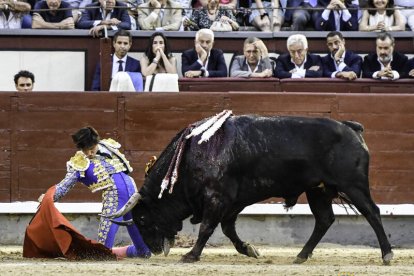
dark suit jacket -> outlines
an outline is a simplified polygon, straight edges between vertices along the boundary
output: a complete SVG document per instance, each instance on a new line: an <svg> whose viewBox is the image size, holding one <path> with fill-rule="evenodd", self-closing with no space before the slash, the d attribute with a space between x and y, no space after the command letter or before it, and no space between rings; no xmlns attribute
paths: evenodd
<svg viewBox="0 0 414 276"><path fill-rule="evenodd" d="M347 72L352 71L356 73L357 77L360 77L361 73L362 57L357 54L356 54L351 51L346 50L345 52L345 56L344 61L347 66L342 70ZM330 53L329 54L325 56L322 58L323 70L323 76L326 77L331 77L332 73L336 71L336 69L335 62Z"/></svg>
<svg viewBox="0 0 414 276"><path fill-rule="evenodd" d="M376 71L380 71L381 70L381 66L378 60L377 61L378 57L376 53L373 53L366 56L365 56L362 67L362 77L365 78L372 78L372 76ZM400 78L404 78L407 77L408 72L406 70L406 64L408 60L408 58L403 54L394 51L393 55L393 59L391 63L391 68L396 71L400 74Z"/></svg>
<svg viewBox="0 0 414 276"><path fill-rule="evenodd" d="M341 16L340 23L340 31L358 31L358 13L357 6L353 5L347 5L348 8L356 8L354 9L349 9L350 15L351 13L351 17L348 21L344 21ZM336 29L334 14L332 11L329 15L329 16L328 20L323 20L322 15L323 10L318 12L318 14L315 26L316 31L335 31Z"/></svg>
<svg viewBox="0 0 414 276"><path fill-rule="evenodd" d="M127 56L127 60L125 66L125 71L130 72L141 72L140 62L137 60L131 57ZM101 85L100 80L101 68L100 63L98 63L95 72L94 77L92 83L91 91L101 91ZM112 62L111 65L112 67Z"/></svg>
<svg viewBox="0 0 414 276"><path fill-rule="evenodd" d="M100 7L100 2L96 3L90 4L85 7L90 8L84 10L79 20L76 24L76 28L81 29L88 29L92 28L95 20L102 20L102 16L99 8L92 8L95 7ZM132 29L131 28L131 22L126 8L124 9L116 8L112 10L111 18L116 18L122 22L116 27L123 29L128 30ZM115 6L127 6L124 3L116 1Z"/></svg>
<svg viewBox="0 0 414 276"><path fill-rule="evenodd" d="M317 78L322 77L323 73L323 68L320 56L307 53L307 61L305 62L304 67L306 69L305 78ZM282 54L277 58L276 65L276 72L275 76L280 79L287 78L291 78L292 74L289 71L295 68L295 64L291 62L291 58L290 54ZM313 66L319 66L319 70L316 71L306 70Z"/></svg>
<svg viewBox="0 0 414 276"><path fill-rule="evenodd" d="M290 22L292 21L292 17L294 10L293 8L296 8L302 5L303 5L303 0L291 0L287 1L287 8L292 8L290 9L286 9L285 14L284 21L286 22Z"/></svg>
<svg viewBox="0 0 414 276"><path fill-rule="evenodd" d="M210 77L227 77L227 67L222 50L213 48L210 52L210 56L209 57L207 70ZM185 75L185 72L192 70L200 70L202 66L197 62L198 58L197 52L193 49L183 51L182 56L182 74Z"/></svg>
<svg viewBox="0 0 414 276"><path fill-rule="evenodd" d="M414 69L414 58L413 58L409 60L408 60L406 64L406 68L405 71L407 74L412 70ZM413 77L408 76L408 77L413 78Z"/></svg>

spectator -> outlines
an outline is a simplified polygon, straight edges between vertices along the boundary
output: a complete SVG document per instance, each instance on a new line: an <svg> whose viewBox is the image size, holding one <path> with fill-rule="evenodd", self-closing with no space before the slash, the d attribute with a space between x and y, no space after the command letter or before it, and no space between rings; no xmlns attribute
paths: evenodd
<svg viewBox="0 0 414 276"><path fill-rule="evenodd" d="M322 4L325 8L322 12L318 11L318 14L315 26L316 31L358 31L358 6L352 4L352 0L319 0L320 4Z"/></svg>
<svg viewBox="0 0 414 276"><path fill-rule="evenodd" d="M414 58L413 58L408 61L407 62L407 66L405 71L408 72L408 77L413 78L414 78Z"/></svg>
<svg viewBox="0 0 414 276"><path fill-rule="evenodd" d="M125 4L114 0L98 0L100 1L86 6L87 8L82 13L81 17L77 23L77 28L82 29L90 29L90 34L95 37L99 36L101 31L105 28L105 26L109 29L116 30L120 29L129 30L131 29L131 23ZM119 7L124 7L126 8L117 8Z"/></svg>
<svg viewBox="0 0 414 276"><path fill-rule="evenodd" d="M131 30L135 30L138 29L139 31L138 21L137 23L138 13L138 6L145 2L143 1L145 0L118 0L121 2L127 5L128 9L127 10L130 17L131 25Z"/></svg>
<svg viewBox="0 0 414 276"><path fill-rule="evenodd" d="M363 78L369 78L390 80L394 80L406 77L405 68L408 58L404 55L400 53L394 51L395 41L391 34L387 33L380 33L376 40L376 52L365 56L362 67L363 73Z"/></svg>
<svg viewBox="0 0 414 276"><path fill-rule="evenodd" d="M238 30L239 26L231 10L220 8L218 0L208 0L207 6L201 9L197 9L193 11L192 15L190 20L184 20L184 26L190 30L210 29L214 22L221 22L230 24L232 30Z"/></svg>
<svg viewBox="0 0 414 276"><path fill-rule="evenodd" d="M399 10L394 10L394 0L368 0L368 9L363 12L362 18L359 24L359 31L401 31L405 30L405 21L401 14Z"/></svg>
<svg viewBox="0 0 414 276"><path fill-rule="evenodd" d="M191 78L200 77L227 77L227 68L222 50L218 49L212 48L214 44L214 33L209 29L201 29L196 33L195 42L195 47L196 48L184 51L182 55L182 72L183 76Z"/></svg>
<svg viewBox="0 0 414 276"><path fill-rule="evenodd" d="M285 15L285 22L291 23L290 31L304 31L307 25L312 22L312 24L317 21L317 13L312 10L313 8L317 7L317 0L289 0L287 4L287 9Z"/></svg>
<svg viewBox="0 0 414 276"><path fill-rule="evenodd" d="M294 34L289 37L287 41L287 48L289 52L288 54L284 54L279 56L276 62L276 77L283 79L284 78L315 78L322 77L323 73L323 70L320 56L311 54L308 53L308 44L307 40L305 36L301 34Z"/></svg>
<svg viewBox="0 0 414 276"><path fill-rule="evenodd" d="M335 31L328 33L327 38L327 45L330 53L322 58L323 70L323 76L331 78L339 78L349 80L353 80L359 77L361 73L362 58L357 54L345 49L345 40L342 33Z"/></svg>
<svg viewBox="0 0 414 276"><path fill-rule="evenodd" d="M176 63L176 58L172 54L170 50L169 44L166 38L163 33L159 32L155 32L150 37L148 46L144 54L140 60L142 75L146 77L147 76L158 73L170 73L177 74Z"/></svg>
<svg viewBox="0 0 414 276"><path fill-rule="evenodd" d="M28 13L30 12L31 8L29 4L21 1L11 0L0 0L0 29L14 29L27 28L31 28L31 17Z"/></svg>
<svg viewBox="0 0 414 276"><path fill-rule="evenodd" d="M394 3L397 10L398 8L403 18L406 22L411 30L412 31L414 31L414 1L412 0L394 0Z"/></svg>
<svg viewBox="0 0 414 276"><path fill-rule="evenodd" d="M30 72L25 70L20 70L14 77L14 81L16 89L19 92L32 92L35 80L34 74Z"/></svg>
<svg viewBox="0 0 414 276"><path fill-rule="evenodd" d="M279 0L268 0L270 1L262 0L254 0L251 6L252 10L250 17L250 23L260 31L269 32L273 31L274 32L280 31L280 29L284 19L282 10L280 8Z"/></svg>
<svg viewBox="0 0 414 276"><path fill-rule="evenodd" d="M175 31L179 30L182 22L182 9L181 4L172 0L149 0L148 2L140 5L138 11L138 21L139 27L143 30L170 31Z"/></svg>
<svg viewBox="0 0 414 276"><path fill-rule="evenodd" d="M111 77L115 75L118 71L137 72L141 73L141 69L139 61L127 55L132 45L132 37L129 31L124 30L120 30L114 34L113 41L114 53L112 56L112 70ZM101 91L101 85L100 81L101 69L99 62L94 75L91 91Z"/></svg>
<svg viewBox="0 0 414 276"><path fill-rule="evenodd" d="M91 4L93 0L63 0L68 3L72 9L72 13L75 24L75 26L78 20L79 20L81 13L81 9L83 10L86 6L87 5Z"/></svg>
<svg viewBox="0 0 414 276"><path fill-rule="evenodd" d="M263 41L255 37L248 37L244 42L243 49L244 55L240 55L235 57L232 63L230 74L231 77L243 77L264 78L273 76L273 69L269 57L267 48L263 42Z"/></svg>
<svg viewBox="0 0 414 276"><path fill-rule="evenodd" d="M46 10L42 11L34 12L33 14L32 29L74 29L74 22L70 6L67 2L60 0L44 0L36 3L34 9L37 10ZM60 10L64 8L66 10Z"/></svg>
<svg viewBox="0 0 414 276"><path fill-rule="evenodd" d="M235 11L235 10L237 6L237 2L239 1L235 0L219 0L219 3L220 7L227 9L229 9L233 11Z"/></svg>

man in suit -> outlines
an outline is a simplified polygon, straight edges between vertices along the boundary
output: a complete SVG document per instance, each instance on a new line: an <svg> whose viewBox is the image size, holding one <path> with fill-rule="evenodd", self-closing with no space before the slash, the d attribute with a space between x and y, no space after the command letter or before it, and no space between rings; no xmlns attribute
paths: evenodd
<svg viewBox="0 0 414 276"><path fill-rule="evenodd" d="M326 36L327 41L327 45L330 53L322 58L323 70L323 76L331 78L339 78L349 80L353 80L359 77L361 72L362 58L357 54L345 49L345 40L341 32L333 31Z"/></svg>
<svg viewBox="0 0 414 276"><path fill-rule="evenodd" d="M294 34L289 37L287 41L287 48L289 52L288 54L283 54L279 56L276 62L276 77L281 79L286 78L318 78L323 76L323 70L320 56L311 54L308 53L308 44L307 40L305 36L301 34Z"/></svg>
<svg viewBox="0 0 414 276"><path fill-rule="evenodd" d="M362 67L363 74L363 78L370 78L388 80L395 80L401 78L407 77L406 66L408 59L405 55L394 51L395 41L392 35L386 32L378 34L376 41L376 52L365 56Z"/></svg>
<svg viewBox="0 0 414 276"><path fill-rule="evenodd" d="M196 33L195 42L195 48L187 50L182 53L182 72L183 76L191 78L200 77L227 77L227 68L222 50L218 49L212 48L214 43L214 33L209 29L201 29Z"/></svg>
<svg viewBox="0 0 414 276"><path fill-rule="evenodd" d="M87 5L80 18L76 25L77 28L82 29L90 29L90 34L94 36L94 37L98 37L101 31L105 26L110 30L116 30L120 29L129 30L131 29L131 23L126 4L113 0L99 0L99 2L94 3ZM114 8L117 7L126 7L124 8Z"/></svg>
<svg viewBox="0 0 414 276"><path fill-rule="evenodd" d="M352 0L319 0L319 4L321 4L326 8L322 11L318 11L316 16L315 29L317 31L358 31L358 6L352 4Z"/></svg>
<svg viewBox="0 0 414 276"><path fill-rule="evenodd" d="M111 76L114 76L117 72L121 71L132 72L141 72L141 69L139 61L127 55L132 45L132 37L129 31L124 30L120 30L114 35L113 40L114 53L112 56L112 71ZM101 85L100 81L101 69L99 62L94 75L91 91L101 91Z"/></svg>
<svg viewBox="0 0 414 276"><path fill-rule="evenodd" d="M181 4L175 1L171 0L149 0L149 1L138 6L138 23L141 30L171 31L178 31L180 28L182 20L182 13Z"/></svg>
<svg viewBox="0 0 414 276"><path fill-rule="evenodd" d="M245 55L240 55L235 57L232 63L230 71L230 77L263 78L272 77L273 73L272 67L269 56L267 48L263 41L255 37L248 37L244 42L243 51Z"/></svg>

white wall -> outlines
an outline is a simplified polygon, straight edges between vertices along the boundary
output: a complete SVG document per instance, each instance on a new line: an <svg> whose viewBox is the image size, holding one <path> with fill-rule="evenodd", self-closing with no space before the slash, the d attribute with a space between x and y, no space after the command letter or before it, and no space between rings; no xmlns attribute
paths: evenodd
<svg viewBox="0 0 414 276"><path fill-rule="evenodd" d="M34 91L84 91L85 81L85 52L63 51L0 51L0 91L15 91L15 87L13 78L16 73L21 70L27 70L32 72L35 76L35 80Z"/></svg>

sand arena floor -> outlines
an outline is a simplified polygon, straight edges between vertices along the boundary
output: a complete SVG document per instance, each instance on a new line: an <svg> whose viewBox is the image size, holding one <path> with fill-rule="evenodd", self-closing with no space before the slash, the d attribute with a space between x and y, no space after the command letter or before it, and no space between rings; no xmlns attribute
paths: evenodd
<svg viewBox="0 0 414 276"><path fill-rule="evenodd" d="M394 259L391 266L383 266L379 248L342 246L327 244L320 244L315 250L312 258L302 265L291 264L301 247L277 247L257 246L261 254L260 259L254 259L238 254L233 247L207 247L203 252L200 262L192 264L184 264L179 262L181 255L187 252L190 248L172 248L169 256L154 256L149 259L126 259L119 261L103 261L99 262L89 261L70 261L63 259L26 259L22 257L22 248L18 246L0 246L0 275L35 275L39 276L48 275L167 275L297 275L327 275L346 276L369 275L414 275L414 249L394 249Z"/></svg>

